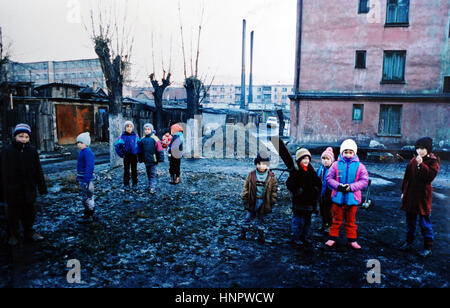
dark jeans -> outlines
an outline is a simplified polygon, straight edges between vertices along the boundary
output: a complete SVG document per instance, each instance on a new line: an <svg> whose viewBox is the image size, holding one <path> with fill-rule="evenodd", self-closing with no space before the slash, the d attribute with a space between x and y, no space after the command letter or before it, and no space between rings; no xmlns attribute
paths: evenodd
<svg viewBox="0 0 450 308"><path fill-rule="evenodd" d="M148 180L148 184L150 189L154 189L156 188L157 180L157 169L156 164L146 165L146 169Z"/></svg>
<svg viewBox="0 0 450 308"><path fill-rule="evenodd" d="M130 181L130 169L131 167L132 180L133 186L136 186L138 182L137 161L137 155L125 155L124 158L124 185L128 186Z"/></svg>
<svg viewBox="0 0 450 308"><path fill-rule="evenodd" d="M406 239L408 243L413 243L415 238L417 219L419 215L419 223L424 240L424 248L427 249L431 248L433 242L434 236L433 232L432 227L431 217L429 215L425 216L418 214L406 213L407 231Z"/></svg>
<svg viewBox="0 0 450 308"><path fill-rule="evenodd" d="M323 226L328 226L329 228L332 224L332 202L322 201L320 203L320 214L322 218L322 222Z"/></svg>
<svg viewBox="0 0 450 308"><path fill-rule="evenodd" d="M305 213L301 215L293 215L292 220L292 239L296 240L300 240L299 239L303 241L309 237L309 233L311 224L311 217L312 213Z"/></svg>
<svg viewBox="0 0 450 308"><path fill-rule="evenodd" d="M172 155L169 159L170 166L169 171L169 172L171 176L175 175L178 177L180 177L181 172L180 169L181 163L181 159L174 158Z"/></svg>
<svg viewBox="0 0 450 308"><path fill-rule="evenodd" d="M36 215L36 211L33 203L17 203L13 204L8 204L7 208L8 226L8 236L14 236L19 239L20 235L20 222L23 228L25 237L31 237L34 232L33 227Z"/></svg>

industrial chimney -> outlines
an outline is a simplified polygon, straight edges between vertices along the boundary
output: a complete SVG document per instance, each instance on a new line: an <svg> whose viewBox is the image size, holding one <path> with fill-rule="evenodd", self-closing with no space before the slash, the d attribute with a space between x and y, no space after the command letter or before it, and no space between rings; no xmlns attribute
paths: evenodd
<svg viewBox="0 0 450 308"><path fill-rule="evenodd" d="M241 100L240 107L241 109L245 109L246 108L245 101L246 92L245 85L245 43L246 25L246 21L244 18L243 22L243 26L242 43L242 66L241 85Z"/></svg>
<svg viewBox="0 0 450 308"><path fill-rule="evenodd" d="M249 89L248 104L253 103L253 88L252 90L253 82L253 51L254 35L254 31L251 31L250 53L250 70L249 85Z"/></svg>

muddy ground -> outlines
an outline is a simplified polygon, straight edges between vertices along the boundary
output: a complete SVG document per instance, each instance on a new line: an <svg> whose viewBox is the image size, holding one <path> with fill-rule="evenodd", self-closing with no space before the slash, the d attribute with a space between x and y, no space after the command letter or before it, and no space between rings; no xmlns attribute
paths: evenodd
<svg viewBox="0 0 450 308"><path fill-rule="evenodd" d="M284 184L288 174L275 171L280 180L279 202L265 220L269 228L266 244L256 242L256 232L251 232L248 240L238 240L239 224L244 214L240 198L240 194L246 174L254 168L251 160L232 160L201 159L182 161L182 184L175 186L169 184L168 161L158 166L159 183L157 196L150 196L144 191L146 180L144 165L139 166L139 191L126 195L122 189L122 169L109 170L106 164L96 165L95 193L97 208L97 220L88 226L76 223L82 212L78 187L74 180L74 161L43 165L51 192L38 200L39 210L35 228L47 238L44 242L35 244L21 243L17 248L10 248L2 241L0 248L0 287L253 287L449 287L449 186L450 170L448 162L443 162L440 173L433 184L435 188L432 217L436 240L432 256L424 259L418 255L422 248L422 238L419 230L414 252L401 252L398 248L405 236L405 215L400 209L400 185L406 163L380 164L366 163L372 180L371 195L374 204L368 209L359 209L357 215L359 242L362 246L361 252L349 250L342 233L336 248L326 249L323 244L327 237L319 232L321 218L313 215L313 248L296 247L289 243L291 212L290 196ZM69 284L65 278L68 272L67 261L76 258L81 264L81 284ZM378 259L381 265L381 284L369 284L366 279L369 259ZM5 229L4 205L0 205L0 229ZM313 166L318 167L318 157L313 157Z"/></svg>

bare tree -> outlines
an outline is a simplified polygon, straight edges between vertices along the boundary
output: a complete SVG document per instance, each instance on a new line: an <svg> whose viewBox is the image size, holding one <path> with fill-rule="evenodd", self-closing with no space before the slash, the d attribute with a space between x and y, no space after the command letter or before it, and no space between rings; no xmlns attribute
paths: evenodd
<svg viewBox="0 0 450 308"><path fill-rule="evenodd" d="M109 132L110 154L110 161L111 167L119 166L120 161L114 150L114 142L120 135L122 131L123 120L122 111L123 87L126 77L129 72L132 50L134 42L134 38L131 34L131 28L127 22L127 10L123 14L123 20L119 21L118 15L113 13L113 6L110 6L109 13L99 8L96 17L93 9L89 10L91 14L92 38L94 45L94 49L99 59L106 82L109 94Z"/></svg>
<svg viewBox="0 0 450 308"><path fill-rule="evenodd" d="M159 137L162 137L163 131L162 132L163 124L163 94L166 88L171 85L170 77L171 79L171 73L169 72L166 78L166 72L167 71L163 70L163 75L161 83L155 79L155 73L150 74L149 78L153 87L153 95L155 103L156 109L156 127Z"/></svg>
<svg viewBox="0 0 450 308"><path fill-rule="evenodd" d="M7 69L6 67L9 62L9 56L6 54L4 54L4 49L2 35L2 29L0 26L0 99L2 115L2 140L3 146L7 140L7 116L8 102L10 90L7 73Z"/></svg>
<svg viewBox="0 0 450 308"><path fill-rule="evenodd" d="M195 67L193 64L192 37L191 38L191 55L190 59L191 75L187 77L185 45L184 43L183 28L181 16L181 8L179 3L178 10L179 8L179 16L180 26L182 45L182 51L184 63L184 88L186 89L187 101L187 112L188 119L192 118L196 115L200 113L200 104L206 96L209 88L205 86L203 81L199 78L198 74L200 51L200 42L204 12L204 7L202 8L201 19L198 29L197 48L195 59Z"/></svg>

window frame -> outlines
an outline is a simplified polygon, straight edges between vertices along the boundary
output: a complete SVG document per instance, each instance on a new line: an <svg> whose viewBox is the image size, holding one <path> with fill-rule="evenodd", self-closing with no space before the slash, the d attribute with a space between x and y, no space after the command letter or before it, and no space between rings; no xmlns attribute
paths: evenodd
<svg viewBox="0 0 450 308"><path fill-rule="evenodd" d="M367 65L366 66L367 52L366 50L356 50L355 53L355 69L366 69ZM362 67L358 66L358 55L360 55L362 54L364 58L363 65Z"/></svg>
<svg viewBox="0 0 450 308"><path fill-rule="evenodd" d="M385 50L383 54L383 60L382 75L381 84L406 84L406 61L407 51L405 50ZM385 74L387 55L395 56L393 55L397 53L398 54L402 54L403 56L403 70L402 79L394 79L392 75L392 79L387 79L385 78Z"/></svg>
<svg viewBox="0 0 450 308"><path fill-rule="evenodd" d="M370 0L359 0L358 7L358 14L368 14L370 12L370 8L369 3L370 5ZM362 3L365 2L366 6L364 10L363 9Z"/></svg>
<svg viewBox="0 0 450 308"><path fill-rule="evenodd" d="M380 104L379 115L378 131L377 135L379 136L386 137L402 137L402 121L403 109L403 105L400 104L396 105L384 104ZM391 123L392 121L392 109L394 108L398 108L399 110L399 125L398 123L399 132L397 133L392 133ZM383 107L388 109L388 113L387 118L388 122L387 127L388 127L387 132L383 130L384 131L380 131L382 117L381 119Z"/></svg>
<svg viewBox="0 0 450 308"><path fill-rule="evenodd" d="M386 0L386 12L385 27L409 27L409 23L410 5L410 1L408 0ZM399 6L399 1L407 1L406 7L407 7L406 21L400 21L402 22L397 21L399 18L399 10L400 4ZM392 6L392 4L390 4L390 1L396 1L395 8L395 21L389 20L390 14L390 6Z"/></svg>
<svg viewBox="0 0 450 308"><path fill-rule="evenodd" d="M352 121L355 122L362 123L364 118L364 104L353 104L352 113ZM358 107L359 108L361 112L360 119L355 119L355 111Z"/></svg>

